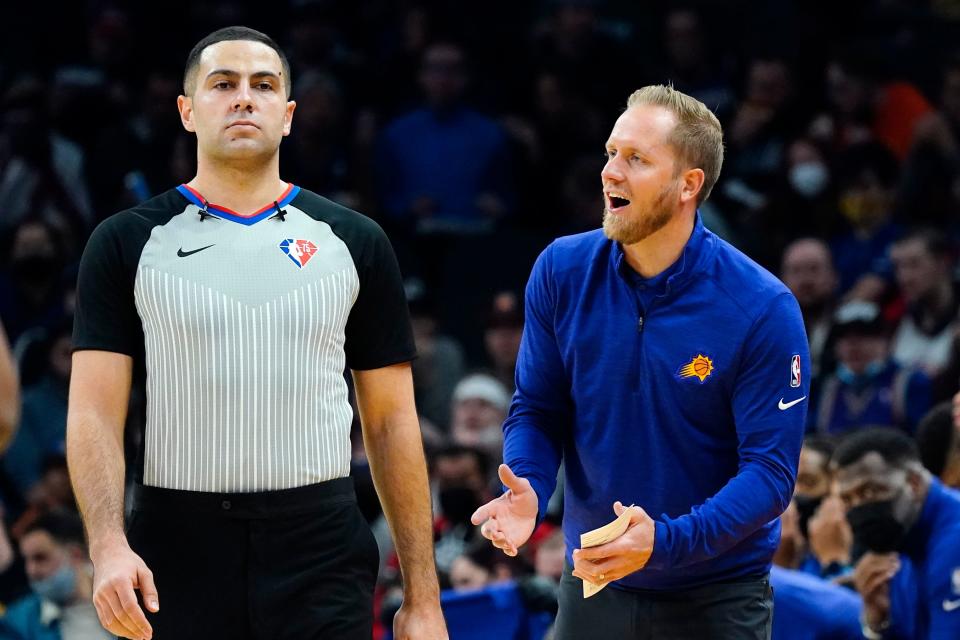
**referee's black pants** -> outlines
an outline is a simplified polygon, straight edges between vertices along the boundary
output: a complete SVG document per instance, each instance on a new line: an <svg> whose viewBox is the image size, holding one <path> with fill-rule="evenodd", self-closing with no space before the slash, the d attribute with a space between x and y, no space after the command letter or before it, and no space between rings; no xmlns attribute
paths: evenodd
<svg viewBox="0 0 960 640"><path fill-rule="evenodd" d="M688 589L665 592L645 592L629 591L608 587L587 599L583 599L582 580L571 575L571 567L567 565L562 576L559 591L559 610L555 630L555 640L585 640L595 638L615 638L623 640L770 640L772 630L773 600L768 576L755 576Z"/></svg>
<svg viewBox="0 0 960 640"><path fill-rule="evenodd" d="M137 486L127 533L129 543L154 573L161 608L157 614L146 612L157 640L304 640L321 639L368 640L372 637L373 595L380 557L374 537L357 506L351 477L303 487L259 493L226 494L183 491Z"/></svg>

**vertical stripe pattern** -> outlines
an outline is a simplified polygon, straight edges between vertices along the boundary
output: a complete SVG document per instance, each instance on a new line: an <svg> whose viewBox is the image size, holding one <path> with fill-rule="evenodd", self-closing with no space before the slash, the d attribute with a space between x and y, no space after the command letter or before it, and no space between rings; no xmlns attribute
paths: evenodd
<svg viewBox="0 0 960 640"><path fill-rule="evenodd" d="M344 330L358 287L355 274L347 269L333 272L257 306L246 305L204 285L142 265L136 277L135 298L144 329L147 371L147 420L144 448L144 481L147 485L184 490L229 492L273 490L305 485L349 474L351 411L345 378Z"/></svg>

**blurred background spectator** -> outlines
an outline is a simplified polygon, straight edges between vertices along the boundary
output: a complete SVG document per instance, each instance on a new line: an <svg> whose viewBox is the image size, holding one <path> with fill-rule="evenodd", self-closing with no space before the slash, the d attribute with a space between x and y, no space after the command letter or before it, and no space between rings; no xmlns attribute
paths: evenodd
<svg viewBox="0 0 960 640"><path fill-rule="evenodd" d="M783 253L781 268L781 278L797 299L803 315L809 343L812 373L816 382L823 370L832 370L833 356L826 348L836 306L838 281L829 249L824 241L814 238L801 238L788 245Z"/></svg>
<svg viewBox="0 0 960 640"><path fill-rule="evenodd" d="M274 36L290 57L297 113L281 153L281 176L376 219L389 232L404 274L419 355L414 364L415 395L429 459L435 501L437 552L445 586L485 585L478 591L457 594L459 604L514 584L517 607L548 612L564 549L556 530L563 500L551 501L550 513L516 563L482 550L468 518L474 506L501 489L496 476L502 415L508 411L524 317L522 292L534 259L553 237L598 228L603 210L599 179L605 137L630 91L649 83L669 82L712 107L725 127L728 156L719 183L700 213L708 227L781 276L801 304L814 363L809 431L801 457L795 498L783 518L779 563L806 576L779 575L794 604L778 600L778 610L802 613L810 599L835 603L839 621L861 600L835 596L833 581L855 587L853 538L829 463L835 439L877 425L892 425L917 446L924 465L946 485L960 483L960 431L944 406L928 409L960 391L960 325L957 263L960 227L960 12L949 2L769 3L731 2L639 3L616 0L491 0L485 3L313 0L280 3L268 14L245 0L199 3L176 0L162 4L62 3L54 21L42 2L4 12L7 28L0 74L0 297L0 543L0 605L30 591L22 546L32 526L52 511L75 510L62 456L76 262L95 223L194 176L196 143L182 128L175 108L185 56L195 41L215 28L243 22ZM353 468L366 517L373 523L384 558L378 601L388 622L401 581L355 425ZM142 371L136 371L126 446L135 453L144 427ZM814 637L814 625L786 625L778 618L774 638ZM915 581L918 569L904 556L900 572ZM35 24L44 24L47 38L35 38ZM907 632L922 639L923 623Z"/></svg>
<svg viewBox="0 0 960 640"><path fill-rule="evenodd" d="M502 459L502 446L503 440L501 426L507 415L510 402L510 394L505 386L492 376L485 374L473 374L461 379L454 391L451 424L451 439L455 444L478 448L492 461L499 465Z"/></svg>
<svg viewBox="0 0 960 640"><path fill-rule="evenodd" d="M511 394L515 389L515 370L522 334L524 317L521 299L512 292L504 291L496 294L493 299L483 337L488 370Z"/></svg>
<svg viewBox="0 0 960 640"><path fill-rule="evenodd" d="M818 405L812 407L809 417L815 430L821 433L838 435L867 425L878 426L896 426L911 433L931 405L931 382L929 377L921 371L900 365L891 357L889 329L878 306L871 302L853 301L845 304L835 313L832 336L837 364L835 372L824 379L819 391Z"/></svg>
<svg viewBox="0 0 960 640"><path fill-rule="evenodd" d="M838 447L833 456L838 494L845 504L853 535L854 584L864 603L862 619L867 635L882 634L897 638L948 638L960 635L960 617L955 615L953 603L960 602L960 547L955 543L960 535L960 494L947 488L922 467L915 442L900 430L877 428L852 433Z"/></svg>
<svg viewBox="0 0 960 640"><path fill-rule="evenodd" d="M892 356L902 365L920 368L933 378L947 367L954 337L960 332L960 319L958 313L960 302L953 280L953 257L946 237L940 232L930 229L921 229L907 235L895 243L890 252L899 289L907 306L892 342Z"/></svg>
<svg viewBox="0 0 960 640"><path fill-rule="evenodd" d="M14 437L20 413L20 394L19 375L2 322L0 322L0 456L4 455Z"/></svg>
<svg viewBox="0 0 960 640"><path fill-rule="evenodd" d="M936 406L926 415L918 426L916 438L921 461L926 469L948 487L960 490L960 424L955 424L952 416L951 403L945 402Z"/></svg>
<svg viewBox="0 0 960 640"><path fill-rule="evenodd" d="M66 512L51 512L35 520L23 533L20 539L20 551L24 559L31 593L12 604L4 616L0 617L0 632L4 638L15 640L42 638L54 640L87 639L92 640L113 638L111 634L102 629L92 601L93 587L92 565L88 559L82 524L77 514Z"/></svg>

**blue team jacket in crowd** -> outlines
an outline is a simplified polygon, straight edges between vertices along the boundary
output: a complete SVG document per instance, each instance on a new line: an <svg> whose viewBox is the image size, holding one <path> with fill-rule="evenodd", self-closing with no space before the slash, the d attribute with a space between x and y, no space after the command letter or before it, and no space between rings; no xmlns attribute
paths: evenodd
<svg viewBox="0 0 960 640"><path fill-rule="evenodd" d="M597 231L556 239L537 259L526 289L526 320L516 373L517 390L504 426L504 459L514 472L532 482L543 517L562 455L565 471L564 530L568 562L581 534L613 520L613 501L639 505L656 521L654 549L646 567L613 585L630 589L676 589L766 572L779 539L779 517L792 496L806 412L810 365L803 321L796 300L781 282L703 226L698 214L693 233L676 264L654 279L642 280L626 263L621 246Z"/></svg>
<svg viewBox="0 0 960 640"><path fill-rule="evenodd" d="M803 572L772 566L770 576L774 597L774 610L772 640L862 640L860 620L862 600L856 592Z"/></svg>
<svg viewBox="0 0 960 640"><path fill-rule="evenodd" d="M946 487L934 478L919 518L910 531L901 552L906 559L891 586L891 627L884 637L906 640L957 640L960 636L960 493Z"/></svg>
<svg viewBox="0 0 960 640"><path fill-rule="evenodd" d="M10 607L0 618L0 640L61 640L61 635L59 621L55 620L44 623L42 619L42 600L35 595L31 594L14 603Z"/></svg>

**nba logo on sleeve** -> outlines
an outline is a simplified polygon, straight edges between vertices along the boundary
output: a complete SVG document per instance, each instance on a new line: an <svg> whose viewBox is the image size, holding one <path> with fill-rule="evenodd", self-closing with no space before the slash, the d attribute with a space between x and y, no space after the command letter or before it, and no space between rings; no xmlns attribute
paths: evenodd
<svg viewBox="0 0 960 640"><path fill-rule="evenodd" d="M790 388L798 388L801 384L801 364L800 355L796 354L792 356L790 371Z"/></svg>

